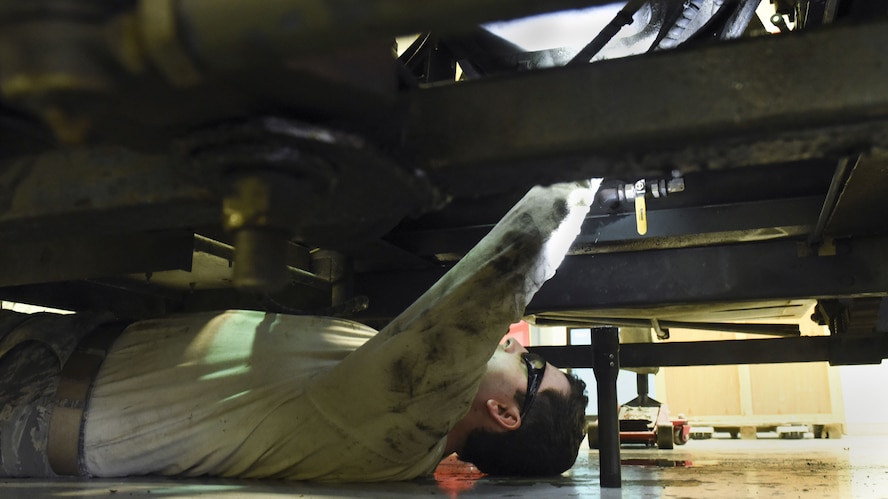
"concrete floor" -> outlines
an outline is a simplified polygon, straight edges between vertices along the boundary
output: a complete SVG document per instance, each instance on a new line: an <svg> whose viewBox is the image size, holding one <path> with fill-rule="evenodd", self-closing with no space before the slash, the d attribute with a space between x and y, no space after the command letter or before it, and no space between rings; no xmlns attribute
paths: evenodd
<svg viewBox="0 0 888 499"><path fill-rule="evenodd" d="M577 463L571 472L555 479L487 479L462 463L445 461L434 478L402 483L338 485L220 480L131 479L127 480L10 480L0 481L0 499L102 497L256 499L292 497L344 498L349 497L467 497L553 498L570 497L593 498L736 498L747 497L823 498L888 498L888 435L868 437L857 436L831 440L807 438L800 440L761 438L757 440L733 440L726 438L690 441L687 445L670 451L624 446L622 450L622 489L600 489L597 451L582 449Z"/></svg>

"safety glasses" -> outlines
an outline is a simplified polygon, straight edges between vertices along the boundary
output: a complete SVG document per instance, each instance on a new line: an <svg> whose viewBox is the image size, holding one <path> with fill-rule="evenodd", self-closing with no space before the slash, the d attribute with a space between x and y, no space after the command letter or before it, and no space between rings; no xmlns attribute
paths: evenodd
<svg viewBox="0 0 888 499"><path fill-rule="evenodd" d="M520 415L522 420L531 408L543 379L547 363L540 355L529 352L526 352L521 355L527 367L527 377L528 375L527 388L524 403Z"/></svg>

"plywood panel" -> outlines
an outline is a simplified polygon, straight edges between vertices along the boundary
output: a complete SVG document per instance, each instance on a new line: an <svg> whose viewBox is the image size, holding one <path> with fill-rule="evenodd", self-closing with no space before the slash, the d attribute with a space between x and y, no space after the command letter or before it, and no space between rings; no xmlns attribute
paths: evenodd
<svg viewBox="0 0 888 499"><path fill-rule="evenodd" d="M823 362L807 363L725 366L680 367L663 368L657 376L657 387L662 393L660 400L668 404L673 414L682 413L693 419L712 422L729 422L735 425L798 422L803 424L844 422L844 414L838 373ZM720 332L674 329L670 341L711 341L755 338L760 336ZM798 323L803 335L826 335L826 329L811 322L806 313Z"/></svg>
<svg viewBox="0 0 888 499"><path fill-rule="evenodd" d="M681 413L690 418L698 416L732 416L741 414L740 381L737 366L696 366L694 367L674 367L662 368L658 376L664 376L666 388L665 401L669 404L670 413L675 414Z"/></svg>
<svg viewBox="0 0 888 499"><path fill-rule="evenodd" d="M804 363L761 365L749 366L752 400L753 414L828 414L832 412L830 389L830 380L828 374L828 364L821 362L815 363Z"/></svg>

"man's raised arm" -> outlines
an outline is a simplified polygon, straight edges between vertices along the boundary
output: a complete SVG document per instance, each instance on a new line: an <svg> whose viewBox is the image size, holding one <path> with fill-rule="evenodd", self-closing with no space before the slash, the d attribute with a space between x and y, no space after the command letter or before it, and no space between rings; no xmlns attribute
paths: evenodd
<svg viewBox="0 0 888 499"><path fill-rule="evenodd" d="M469 253L417 300L379 333L318 380L311 390L317 395L316 401L341 429L357 436L391 459L413 459L429 452L430 446L440 441L469 408L489 359L511 324L521 319L526 306L536 292L555 272L576 236L599 187L600 179L590 181L565 183L531 189ZM319 395L329 391L337 393L338 402ZM381 435L376 445L370 441L372 435Z"/></svg>

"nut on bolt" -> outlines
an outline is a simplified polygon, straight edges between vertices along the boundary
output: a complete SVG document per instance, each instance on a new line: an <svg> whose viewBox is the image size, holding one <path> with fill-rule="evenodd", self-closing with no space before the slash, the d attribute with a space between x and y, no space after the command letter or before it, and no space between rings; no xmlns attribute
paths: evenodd
<svg viewBox="0 0 888 499"><path fill-rule="evenodd" d="M235 247L233 277L235 286L242 289L268 292L277 290L285 286L289 281L286 257L286 249L290 236L287 221L292 219L296 211L295 199L299 184L295 178L280 172L259 170L232 175L229 194L223 198L223 224L226 230L233 234Z"/></svg>

